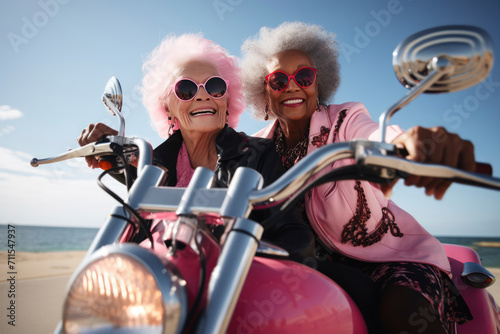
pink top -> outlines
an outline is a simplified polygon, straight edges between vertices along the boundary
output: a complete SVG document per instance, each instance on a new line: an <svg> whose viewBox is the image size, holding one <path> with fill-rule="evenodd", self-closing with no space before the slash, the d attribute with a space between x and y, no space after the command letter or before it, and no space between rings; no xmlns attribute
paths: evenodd
<svg viewBox="0 0 500 334"><path fill-rule="evenodd" d="M165 249L165 245L163 241L171 237L173 225L170 223L177 221L177 214L174 212L157 212L140 215L145 219L151 219L156 220L152 223L151 230L155 244L155 249ZM194 173L194 169L192 168L188 152L185 143L183 141L178 154L176 167L177 175L177 180L176 187L187 187ZM209 226L220 225L224 223L219 215L211 214L201 214L197 218ZM143 246L147 248L151 247L151 242L147 239L140 243ZM178 240L187 241L182 239L184 237L181 232L178 236Z"/></svg>
<svg viewBox="0 0 500 334"><path fill-rule="evenodd" d="M187 187L194 173L194 170L191 166L190 158L189 157L186 146L184 141L183 141L180 149L178 155L176 168L177 174L177 180L176 187Z"/></svg>
<svg viewBox="0 0 500 334"><path fill-rule="evenodd" d="M350 257L364 261L380 262L399 261L419 262L434 265L446 272L450 273L450 265L442 244L430 234L408 213L397 206L393 201L386 199L382 192L375 186L365 181L361 181L362 186L371 215L366 224L368 234L378 228L383 217L383 208L388 208L394 215L395 223L404 237L394 236L390 231L382 234L380 240L368 246L359 245L355 246L350 240L343 244L342 232L356 212L358 197L358 193L355 189L356 180L346 180L321 185L311 190L310 195L306 197L306 210L312 226L322 241L330 248ZM323 107L311 116L308 153L312 152L322 145L318 145L318 139L324 144L332 144L334 129L340 112L346 109L346 115L339 129L336 142L348 141L361 138L378 141L379 137L378 123L373 121L363 104L352 102L339 105L331 105ZM257 137L272 138L277 124L276 119L272 124L256 133ZM392 126L387 129L387 141L390 142L396 137L403 132L398 126ZM345 159L332 164L331 169L354 163L353 159ZM326 138L325 131L321 132L321 127L331 129Z"/></svg>

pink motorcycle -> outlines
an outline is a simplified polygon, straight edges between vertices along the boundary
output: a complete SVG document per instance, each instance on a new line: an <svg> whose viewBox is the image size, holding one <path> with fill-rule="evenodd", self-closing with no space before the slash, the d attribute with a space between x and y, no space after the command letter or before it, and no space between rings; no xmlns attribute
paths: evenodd
<svg viewBox="0 0 500 334"><path fill-rule="evenodd" d="M250 211L277 205L287 210L310 189L323 183L346 179L362 179L374 182L385 182L411 174L445 178L459 183L500 190L500 179L481 173L470 173L445 166L416 163L403 158L397 148L385 142L385 128L391 116L422 92L448 92L466 88L483 80L488 74L493 62L491 42L487 33L478 28L466 26L446 26L420 32L403 41L394 51L394 65L399 81L411 89L408 94L383 114L380 119L381 138L379 142L360 140L327 145L307 156L270 186L262 188L262 176L253 169L239 167L228 189L210 188L214 172L198 167L187 189L161 186L165 171L152 164L152 148L146 140L124 137L124 120L121 114L122 94L119 82L113 77L105 88L103 100L110 112L120 118L119 134L49 159L32 159L32 166L92 155L113 159L114 166L99 177L99 185L119 202L98 232L85 258L70 281L61 322L55 333L357 333L368 333L363 317L352 299L338 284L312 268L289 260L287 251L260 240L265 227L279 218L269 219L262 225L248 219ZM478 254L472 249L455 245L444 245L450 261L454 282L470 308L474 319L456 328L456 333L500 333L500 310L485 288L494 283L495 279L481 264ZM101 183L101 177L109 174L126 178L128 190L128 199L122 199ZM336 169L325 175L321 174L322 169L341 159L352 159L352 165ZM132 156L138 152L137 179L130 178L129 164ZM211 231L212 226L223 226L222 238L216 238Z"/></svg>

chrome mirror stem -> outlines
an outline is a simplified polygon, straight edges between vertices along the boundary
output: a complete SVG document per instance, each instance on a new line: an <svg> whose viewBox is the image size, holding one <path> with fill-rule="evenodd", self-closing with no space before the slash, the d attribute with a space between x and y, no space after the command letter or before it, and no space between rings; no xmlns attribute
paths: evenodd
<svg viewBox="0 0 500 334"><path fill-rule="evenodd" d="M118 116L119 122L118 133L117 137L124 137L125 133L125 120L123 116L119 110L116 107L108 96L103 96L103 100L104 104L108 107L108 110L112 111L115 116Z"/></svg>
<svg viewBox="0 0 500 334"><path fill-rule="evenodd" d="M413 87L410 90L407 94L382 114L379 119L380 142L386 142L386 132L387 126L391 118L396 112L404 107L438 81L445 76L453 73L454 69L450 64L449 59L434 57L428 65L430 72L423 80Z"/></svg>

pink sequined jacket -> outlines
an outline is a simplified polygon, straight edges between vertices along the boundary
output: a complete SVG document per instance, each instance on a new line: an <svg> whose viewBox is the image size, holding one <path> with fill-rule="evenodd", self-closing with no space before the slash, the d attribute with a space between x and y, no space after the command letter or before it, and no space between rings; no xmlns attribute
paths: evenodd
<svg viewBox="0 0 500 334"><path fill-rule="evenodd" d="M306 210L311 224L323 243L332 250L361 261L380 262L398 261L403 262L418 262L434 265L446 272L450 273L450 266L445 252L440 242L426 231L411 215L397 206L392 200L388 200L377 187L365 181L348 180L324 184L313 189L306 197ZM363 104L352 102L322 107L311 116L308 153L312 152L323 145L335 142L347 141L362 138L373 140L379 140L378 123L373 121ZM277 120L254 135L272 139L277 124ZM387 129L387 138L389 142L403 132L398 126L392 126ZM332 164L331 168L335 168L353 163L345 159Z"/></svg>

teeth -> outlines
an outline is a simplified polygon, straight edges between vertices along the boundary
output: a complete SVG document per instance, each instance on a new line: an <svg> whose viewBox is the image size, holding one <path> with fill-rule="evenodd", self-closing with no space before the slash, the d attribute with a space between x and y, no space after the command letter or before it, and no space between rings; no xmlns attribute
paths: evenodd
<svg viewBox="0 0 500 334"><path fill-rule="evenodd" d="M292 100L288 100L283 102L283 104L295 104L300 103L304 101L303 99L294 99Z"/></svg>
<svg viewBox="0 0 500 334"><path fill-rule="evenodd" d="M191 115L194 116L204 114L210 113L211 114L215 114L215 110L213 109L209 109L205 110L197 110L193 112L191 112Z"/></svg>

